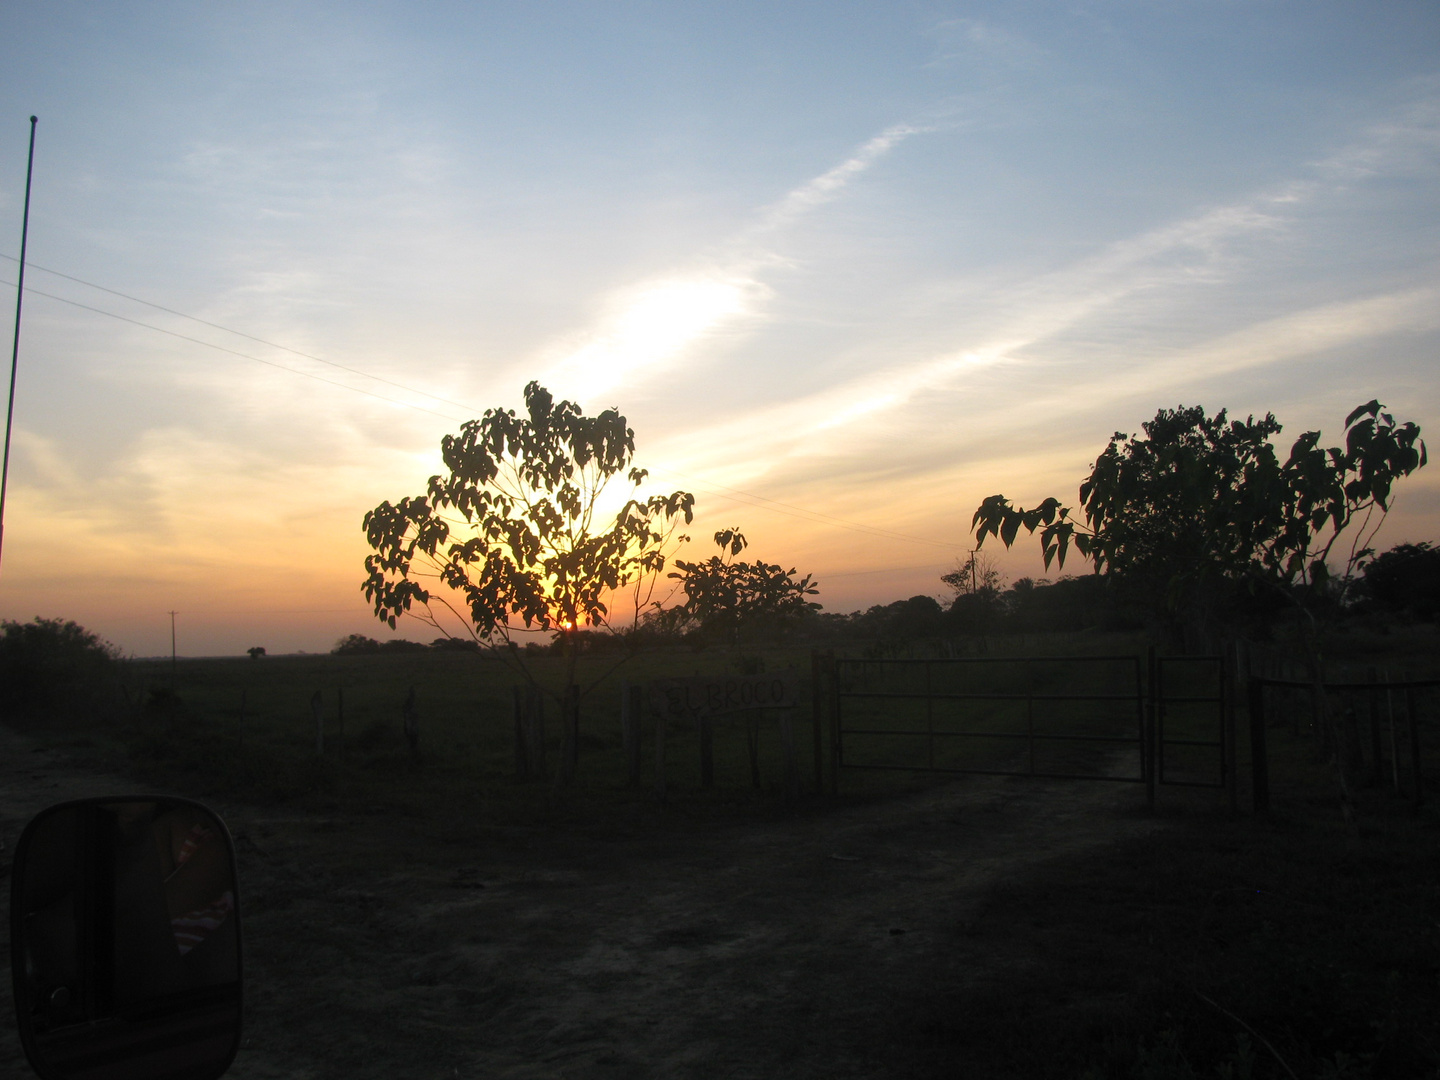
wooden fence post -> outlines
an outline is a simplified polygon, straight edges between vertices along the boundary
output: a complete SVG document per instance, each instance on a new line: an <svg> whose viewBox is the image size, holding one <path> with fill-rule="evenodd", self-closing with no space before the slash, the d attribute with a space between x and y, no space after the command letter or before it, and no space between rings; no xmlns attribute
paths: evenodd
<svg viewBox="0 0 1440 1080"><path fill-rule="evenodd" d="M823 708L822 665L820 654L812 650L811 659L812 694L811 696L814 760L815 790L818 795L824 792L822 724Z"/></svg>
<svg viewBox="0 0 1440 1080"><path fill-rule="evenodd" d="M1264 705L1264 684L1261 680L1251 677L1248 690L1248 706L1252 761L1252 809L1258 815L1269 811L1268 767Z"/></svg>
<svg viewBox="0 0 1440 1080"><path fill-rule="evenodd" d="M512 710L515 770L516 778L522 782L530 778L530 768L528 750L528 736L525 704L520 686L512 686Z"/></svg>
<svg viewBox="0 0 1440 1080"><path fill-rule="evenodd" d="M663 713L656 711L655 716L654 787L656 798L663 802L666 795L666 763L665 759L666 739L666 722Z"/></svg>
<svg viewBox="0 0 1440 1080"><path fill-rule="evenodd" d="M316 748L317 758L323 758L324 748L323 704L321 691L317 690L313 695L310 703L312 713L316 727Z"/></svg>
<svg viewBox="0 0 1440 1080"><path fill-rule="evenodd" d="M545 739L545 693L537 687L526 687L525 702L527 756L532 777L544 781L548 775Z"/></svg>
<svg viewBox="0 0 1440 1080"><path fill-rule="evenodd" d="M759 764L759 719L755 710L744 710L741 715L747 741L747 746L752 786L758 791L761 787L761 776Z"/></svg>
<svg viewBox="0 0 1440 1080"><path fill-rule="evenodd" d="M784 760L784 784L786 804L792 806L798 801L799 791L798 757L794 718L795 709L791 708L780 709L780 731Z"/></svg>
<svg viewBox="0 0 1440 1080"><path fill-rule="evenodd" d="M1157 716L1159 709L1157 699L1159 691L1158 682L1159 667L1155 647L1151 644L1147 649L1146 700L1144 710L1145 721L1142 742L1142 771L1146 785L1147 809L1153 813L1156 803L1158 772L1158 757Z"/></svg>
<svg viewBox="0 0 1440 1080"><path fill-rule="evenodd" d="M1241 649L1239 641L1234 641L1227 655L1222 655L1219 676L1219 692L1221 697L1222 747L1222 765L1230 814L1238 814L1237 764L1238 758L1236 739L1234 677L1241 665Z"/></svg>
<svg viewBox="0 0 1440 1080"><path fill-rule="evenodd" d="M239 718L239 747L243 750L245 728L248 688L242 688L242 694L240 703Z"/></svg>
<svg viewBox="0 0 1440 1080"><path fill-rule="evenodd" d="M579 745L579 686L572 684L566 687L562 700L561 709L562 737L560 770L559 779L566 787L574 783L578 767Z"/></svg>
<svg viewBox="0 0 1440 1080"><path fill-rule="evenodd" d="M1417 811L1423 802L1422 784L1421 747L1420 743L1418 717L1416 709L1415 688L1407 686L1405 695L1407 719L1410 731L1412 784L1414 792L1413 801L1414 807Z"/></svg>
<svg viewBox="0 0 1440 1080"><path fill-rule="evenodd" d="M412 752L412 757L418 757L419 726L415 687L411 685L408 689L407 696L402 708L403 732Z"/></svg>
<svg viewBox="0 0 1440 1080"><path fill-rule="evenodd" d="M839 774L843 764L843 751L841 737L841 704L838 671L833 651L828 651L826 657L826 665L829 675L830 697L831 759L831 795L838 795Z"/></svg>
<svg viewBox="0 0 1440 1080"><path fill-rule="evenodd" d="M1388 685L1391 680L1388 668L1384 675L1384 680L1387 685L1385 693L1388 719L1393 788L1397 792L1401 791L1401 784L1399 776L1399 755L1397 742L1393 694Z"/></svg>
<svg viewBox="0 0 1440 1080"><path fill-rule="evenodd" d="M640 783L640 745L643 687L625 682L622 686L621 716L622 736L622 746L627 768L627 782L630 787L637 787Z"/></svg>
<svg viewBox="0 0 1440 1080"><path fill-rule="evenodd" d="M1377 692L1375 686L1378 681L1378 673L1374 667L1369 667L1366 673L1367 689L1366 702L1370 731L1371 755L1371 765L1367 775L1367 786L1378 787L1383 783L1383 749Z"/></svg>
<svg viewBox="0 0 1440 1080"><path fill-rule="evenodd" d="M701 786L702 790L711 790L714 785L714 767L713 744L714 718L709 715L703 715L698 722Z"/></svg>
<svg viewBox="0 0 1440 1080"><path fill-rule="evenodd" d="M345 755L344 722L343 693L343 687L337 687L337 725L338 731L337 736L339 748L339 756L343 759Z"/></svg>

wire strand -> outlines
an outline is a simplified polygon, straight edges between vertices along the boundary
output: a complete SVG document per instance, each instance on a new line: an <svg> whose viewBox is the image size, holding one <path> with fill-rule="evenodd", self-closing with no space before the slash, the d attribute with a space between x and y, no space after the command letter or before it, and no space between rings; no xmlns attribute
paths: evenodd
<svg viewBox="0 0 1440 1080"><path fill-rule="evenodd" d="M854 522L782 501L688 476L670 469L660 470L686 484L709 488L711 494L740 504L817 524L828 525L879 538L914 543L951 550L954 545ZM30 267L63 279L310 360L475 414L480 411L471 406L241 331L65 273L31 263ZM376 399L457 423L466 422L461 418L326 378L304 370L259 357L27 286L24 291L127 323ZM0 257L16 263L15 257L0 253Z"/></svg>
<svg viewBox="0 0 1440 1080"><path fill-rule="evenodd" d="M464 423L460 418L370 391L246 353L209 342L72 300L26 286L24 291L88 311L113 318L130 324L295 374L395 405L411 409L454 422ZM0 285L13 286L11 282L0 282Z"/></svg>
<svg viewBox="0 0 1440 1080"><path fill-rule="evenodd" d="M275 342L98 284L29 262L27 267L91 288L252 341L277 349L412 393L474 413L480 412L473 406L437 395ZM17 263L17 258L0 253L0 257Z"/></svg>

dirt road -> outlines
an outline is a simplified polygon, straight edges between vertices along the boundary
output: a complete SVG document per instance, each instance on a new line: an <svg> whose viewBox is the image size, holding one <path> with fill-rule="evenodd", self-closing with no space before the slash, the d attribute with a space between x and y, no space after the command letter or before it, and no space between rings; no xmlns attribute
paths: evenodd
<svg viewBox="0 0 1440 1080"><path fill-rule="evenodd" d="M1162 826L1139 811L1142 796L1135 786L974 778L905 798L807 813L761 825L639 825L626 836L587 837L580 829L504 829L403 821L376 814L346 819L211 802L229 823L239 848L247 992L247 1039L229 1075L237 1080L288 1078L914 1077L935 1066L915 1044L926 997L1001 981L1032 960L1028 944L986 930L989 889ZM84 795L138 790L127 781L86 771L0 728L0 833L10 848L27 817L51 802ZM0 1075L27 1075L11 1024L0 1041ZM0 1007L10 1012L8 976Z"/></svg>

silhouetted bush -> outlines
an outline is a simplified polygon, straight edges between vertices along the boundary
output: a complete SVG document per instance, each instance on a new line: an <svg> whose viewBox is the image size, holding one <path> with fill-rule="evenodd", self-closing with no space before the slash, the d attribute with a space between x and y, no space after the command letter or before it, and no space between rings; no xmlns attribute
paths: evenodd
<svg viewBox="0 0 1440 1080"><path fill-rule="evenodd" d="M352 655L378 652L381 646L377 640L358 634L352 634L340 639L332 649L332 654L339 655Z"/></svg>
<svg viewBox="0 0 1440 1080"><path fill-rule="evenodd" d="M392 639L382 643L379 647L379 651L392 653L425 651L429 647L423 644L405 639Z"/></svg>
<svg viewBox="0 0 1440 1080"><path fill-rule="evenodd" d="M119 712L122 703L121 672L117 647L72 621L36 618L30 623L7 621L0 625L0 714L7 723L23 726L37 726L56 721L108 718Z"/></svg>
<svg viewBox="0 0 1440 1080"><path fill-rule="evenodd" d="M1440 548L1434 548L1427 541L1417 544L1401 544L1377 556L1365 566L1359 590L1362 604L1393 613L1404 613L1425 621L1434 621L1440 613Z"/></svg>
<svg viewBox="0 0 1440 1080"><path fill-rule="evenodd" d="M483 648L473 639L465 638L441 637L433 640L430 646L431 649L439 651L468 652L480 653Z"/></svg>

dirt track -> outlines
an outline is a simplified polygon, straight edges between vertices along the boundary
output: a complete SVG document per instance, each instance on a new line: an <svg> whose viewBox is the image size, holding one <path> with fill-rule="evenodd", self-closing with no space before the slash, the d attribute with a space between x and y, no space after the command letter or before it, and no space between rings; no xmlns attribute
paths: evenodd
<svg viewBox="0 0 1440 1080"><path fill-rule="evenodd" d="M234 1078L565 1077L864 1077L917 1075L915 1006L928 995L1005 979L1032 954L1025 944L986 931L988 886L1162 826L1142 813L1135 785L1013 781L976 777L922 794L759 825L709 825L592 839L573 830L437 827L374 815L342 820L213 802L238 840L246 949L247 1023L246 1042L229 1075ZM0 728L0 832L9 848L31 814L64 798L136 790L129 782L81 770ZM9 1023L0 1046L0 1075L28 1074Z"/></svg>

